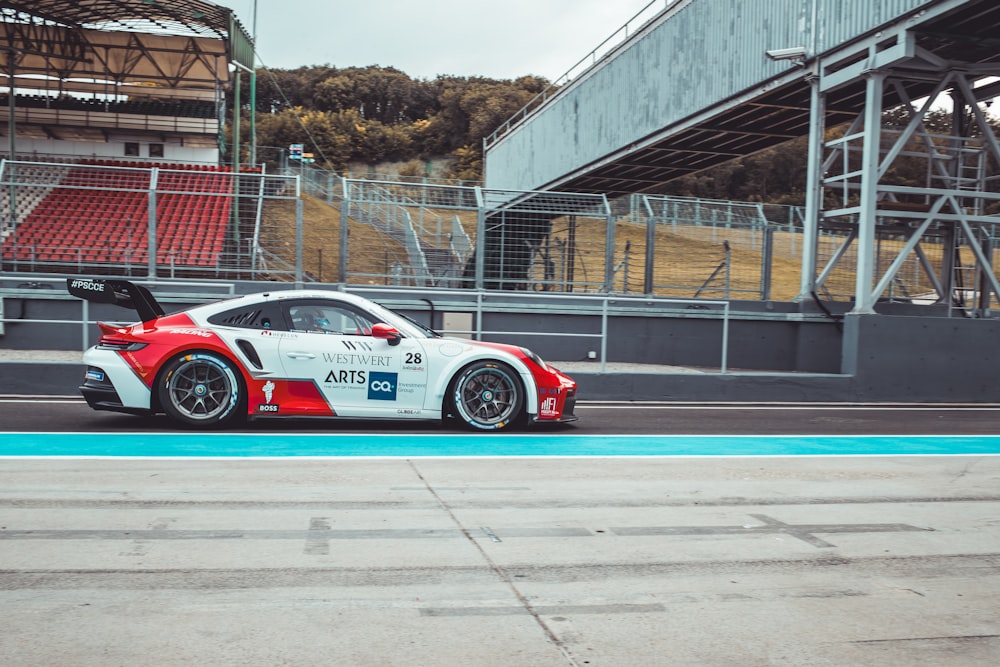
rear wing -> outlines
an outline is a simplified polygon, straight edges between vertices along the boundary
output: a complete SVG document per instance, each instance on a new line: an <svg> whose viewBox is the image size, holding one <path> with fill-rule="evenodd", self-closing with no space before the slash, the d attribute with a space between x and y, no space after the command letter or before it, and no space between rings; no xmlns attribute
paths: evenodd
<svg viewBox="0 0 1000 667"><path fill-rule="evenodd" d="M136 311L142 322L148 322L162 316L166 313L147 288L125 280L111 279L92 279L71 278L67 280L67 289L71 295L92 302L113 304Z"/></svg>

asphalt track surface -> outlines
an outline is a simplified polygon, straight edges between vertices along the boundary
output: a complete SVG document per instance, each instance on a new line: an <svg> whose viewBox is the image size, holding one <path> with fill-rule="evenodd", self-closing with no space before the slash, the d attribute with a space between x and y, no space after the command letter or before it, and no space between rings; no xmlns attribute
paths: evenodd
<svg viewBox="0 0 1000 667"><path fill-rule="evenodd" d="M0 442L40 442L40 436L69 445L89 437L136 443L130 456L0 456L0 665L151 665L540 666L906 666L976 667L1000 665L1000 457L1000 409L995 406L581 405L575 425L486 437L439 424L269 421L215 435L178 431L162 419L92 412L77 398L0 397ZM443 455L301 456L219 456L219 440L313 440L330 433L335 441L457 442L544 442L549 452L586 440L684 438L722 448L737 441L761 448L779 441L851 443L850 455L773 456L719 451L710 456ZM857 443L942 443L937 455L865 455ZM205 443L205 456L143 456L142 443L170 439ZM949 445L976 443L977 453L947 454Z"/></svg>
<svg viewBox="0 0 1000 667"><path fill-rule="evenodd" d="M570 424L530 428L522 432L549 435L659 435L674 434L707 435L1000 435L1000 405L908 404L896 405L874 404L859 405L829 404L757 404L608 403L584 402L577 406L578 421ZM99 432L178 432L164 416L144 417L91 410L79 396L25 396L0 395L0 431ZM270 433L321 433L452 434L469 433L458 425L435 422L413 422L346 420L302 420L274 419L254 421L225 432Z"/></svg>

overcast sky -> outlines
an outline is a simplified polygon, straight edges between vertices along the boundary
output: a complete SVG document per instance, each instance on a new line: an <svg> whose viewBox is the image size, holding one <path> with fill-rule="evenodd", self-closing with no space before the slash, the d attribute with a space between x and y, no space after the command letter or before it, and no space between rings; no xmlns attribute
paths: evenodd
<svg viewBox="0 0 1000 667"><path fill-rule="evenodd" d="M381 0L349 2L342 0L257 0L257 41L258 65L281 69L328 64L339 67L378 65L395 67L413 78L431 79L442 74L510 79L530 74L556 80L649 4L651 0L505 0L501 2L478 0ZM248 33L254 31L254 0L213 0L217 4L232 8ZM643 20L664 6L667 0L657 0L643 15Z"/></svg>

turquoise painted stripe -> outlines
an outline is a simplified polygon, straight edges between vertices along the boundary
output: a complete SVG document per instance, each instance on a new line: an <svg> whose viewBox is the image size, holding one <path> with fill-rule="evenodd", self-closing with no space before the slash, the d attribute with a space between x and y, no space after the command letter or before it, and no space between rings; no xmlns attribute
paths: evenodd
<svg viewBox="0 0 1000 667"><path fill-rule="evenodd" d="M134 433L33 433L0 433L0 456L213 457L299 457L307 456L366 457L647 456L743 456L1000 454L1000 436L708 436L686 435L648 436L610 436L522 434L422 434L418 435L354 434Z"/></svg>

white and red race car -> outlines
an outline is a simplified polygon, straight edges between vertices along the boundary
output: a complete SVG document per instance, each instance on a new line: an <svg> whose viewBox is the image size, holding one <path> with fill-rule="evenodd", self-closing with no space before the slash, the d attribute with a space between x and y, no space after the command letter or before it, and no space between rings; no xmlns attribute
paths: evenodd
<svg viewBox="0 0 1000 667"><path fill-rule="evenodd" d="M573 421L577 383L525 348L442 336L401 315L357 295L331 291L276 290L203 304L167 316L147 288L122 279L67 279L69 293L89 301L116 304L135 310L142 321L134 324L97 323L102 333L98 344L85 352L86 376L80 390L92 409L142 414L162 413L188 427L219 427L246 417L331 417L435 420L452 417L477 430L494 431L518 424Z"/></svg>

